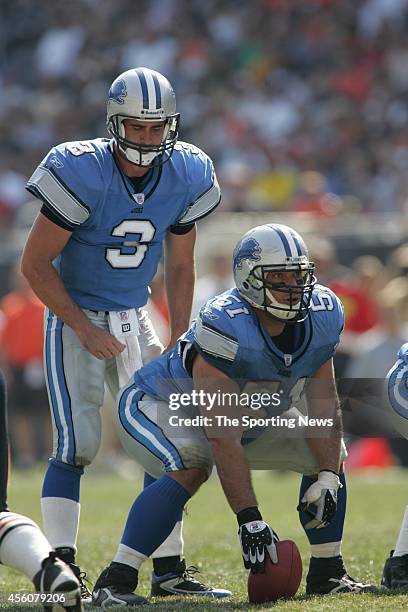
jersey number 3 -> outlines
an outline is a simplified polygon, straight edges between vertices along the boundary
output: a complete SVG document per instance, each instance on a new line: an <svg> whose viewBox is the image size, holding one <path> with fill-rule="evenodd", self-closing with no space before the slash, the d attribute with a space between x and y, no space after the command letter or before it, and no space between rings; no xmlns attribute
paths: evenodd
<svg viewBox="0 0 408 612"><path fill-rule="evenodd" d="M150 243L154 236L156 230L153 224L148 220L125 220L112 229L111 236L125 237L128 235L140 235L139 239L135 240L131 238L128 240L124 240L120 248L106 248L106 259L113 268L136 268L140 266L146 255ZM135 249L133 253L123 253L123 247Z"/></svg>

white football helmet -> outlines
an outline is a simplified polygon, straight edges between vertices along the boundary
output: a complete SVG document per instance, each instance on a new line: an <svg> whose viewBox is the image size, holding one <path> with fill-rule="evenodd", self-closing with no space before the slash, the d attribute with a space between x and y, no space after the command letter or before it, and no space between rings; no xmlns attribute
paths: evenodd
<svg viewBox="0 0 408 612"><path fill-rule="evenodd" d="M391 417L394 428L408 440L408 342L402 346L398 352L398 359L387 375L385 385L386 406Z"/></svg>
<svg viewBox="0 0 408 612"><path fill-rule="evenodd" d="M310 262L306 245L300 235L293 229L285 225L273 224L266 224L252 229L243 236L236 246L233 255L233 268L235 283L240 295L253 306L264 310L278 320L288 322L297 322L305 319L308 315L310 307L312 291L316 281L314 274L314 264ZM272 272L292 272L300 273L295 285L289 285L282 282L273 282L268 275ZM282 301L276 299L272 292L282 293Z"/></svg>
<svg viewBox="0 0 408 612"><path fill-rule="evenodd" d="M177 143L180 114L176 112L176 100L174 91L168 80L162 74L150 69L141 67L126 71L118 76L113 82L109 90L107 106L107 128L122 152L131 163L141 166L159 165L170 158L176 141ZM125 138L125 131L124 120L130 118L150 122L165 121L165 127L160 145L136 144Z"/></svg>

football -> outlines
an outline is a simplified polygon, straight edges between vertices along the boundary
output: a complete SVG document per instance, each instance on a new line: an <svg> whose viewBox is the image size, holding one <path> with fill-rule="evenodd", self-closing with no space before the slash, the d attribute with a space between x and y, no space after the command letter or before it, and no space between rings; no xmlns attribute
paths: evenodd
<svg viewBox="0 0 408 612"><path fill-rule="evenodd" d="M265 573L259 574L254 574L250 573L248 577L248 594L250 603L264 603L294 596L299 588L302 576L302 563L298 547L292 540L283 540L276 543L278 558L278 563L274 565L267 554L265 566Z"/></svg>

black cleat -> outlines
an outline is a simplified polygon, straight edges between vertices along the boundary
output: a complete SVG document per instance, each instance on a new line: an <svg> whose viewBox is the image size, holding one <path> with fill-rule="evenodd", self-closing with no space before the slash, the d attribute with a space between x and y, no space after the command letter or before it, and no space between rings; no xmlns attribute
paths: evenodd
<svg viewBox="0 0 408 612"><path fill-rule="evenodd" d="M185 560L179 561L174 570L163 575L152 574L151 596L168 596L172 595L203 596L215 598L221 598L228 597L232 595L230 591L223 589L211 587L202 583L195 578L194 574L199 573L199 570L194 566L186 567Z"/></svg>
<svg viewBox="0 0 408 612"><path fill-rule="evenodd" d="M147 599L134 593L138 582L138 571L128 565L114 562L111 565L104 569L95 584L92 596L92 605L100 607L105 607L116 606L121 607L142 605L148 603Z"/></svg>
<svg viewBox="0 0 408 612"><path fill-rule="evenodd" d="M381 581L381 585L392 590L401 590L408 591L408 554L400 556L393 556L394 551L390 551L390 557L385 562Z"/></svg>
<svg viewBox="0 0 408 612"><path fill-rule="evenodd" d="M347 574L341 555L328 558L319 558L311 557L310 561L308 574L306 580L306 595L326 595L344 593L377 592L377 589L372 585L356 581Z"/></svg>
<svg viewBox="0 0 408 612"><path fill-rule="evenodd" d="M59 559L52 551L49 556L43 561L41 570L35 575L33 580L36 590L41 593L46 593L50 601L43 604L44 610L50 611L63 610L70 612L82 612L80 584L68 565Z"/></svg>

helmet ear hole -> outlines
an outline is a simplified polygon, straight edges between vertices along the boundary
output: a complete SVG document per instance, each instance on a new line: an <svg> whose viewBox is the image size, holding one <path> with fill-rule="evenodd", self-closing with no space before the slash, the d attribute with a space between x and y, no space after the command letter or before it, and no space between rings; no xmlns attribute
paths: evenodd
<svg viewBox="0 0 408 612"><path fill-rule="evenodd" d="M243 281L242 284L242 285L244 288L244 289L248 290L250 289L250 285L247 281Z"/></svg>

